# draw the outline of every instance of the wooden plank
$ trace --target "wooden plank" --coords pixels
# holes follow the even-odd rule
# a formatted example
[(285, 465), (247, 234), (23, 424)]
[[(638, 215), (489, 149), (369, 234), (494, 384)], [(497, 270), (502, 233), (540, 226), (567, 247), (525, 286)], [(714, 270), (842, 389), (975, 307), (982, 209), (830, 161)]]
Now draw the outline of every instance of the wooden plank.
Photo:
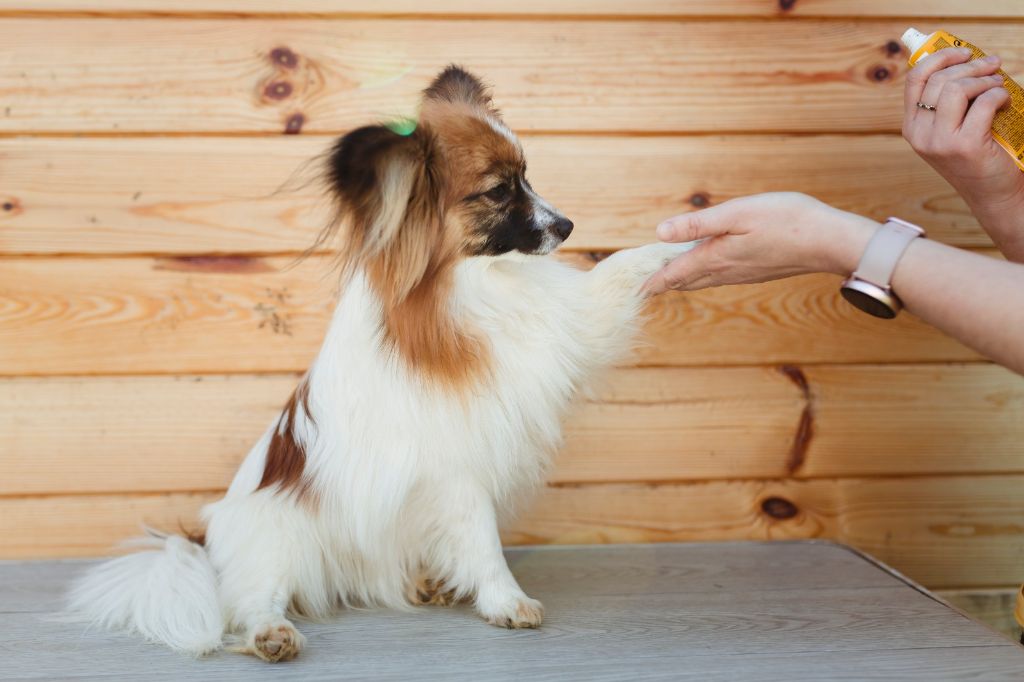
[[(1020, 544), (1024, 531), (1024, 475), (995, 476), (910, 477), (895, 479), (822, 479), (810, 481), (718, 481), (677, 484), (610, 484), (549, 487), (504, 535), (511, 544), (586, 544), (601, 543), (826, 538), (844, 542), (867, 552), (930, 588), (1006, 585), (1020, 578)], [(0, 498), (0, 518), (4, 518), (6, 531), (0, 538), (0, 558), (30, 558), (96, 556), (108, 552), (114, 544), (137, 533), (141, 522), (173, 530), (180, 523), (194, 527), (200, 505), (220, 497), (213, 492), (140, 495), (97, 495)]]
[[(280, 369), (303, 371), (318, 350), (330, 313), (332, 287), (328, 270), (322, 266), (316, 275), (310, 261), (303, 277), (288, 268), (294, 259), (213, 258), (163, 259), (17, 259), (6, 261), (0, 272), (0, 291), (6, 303), (0, 315), (0, 373), (15, 374), (177, 372), (187, 371), (187, 367), (212, 369), (227, 360), (242, 371)], [(36, 344), (48, 338), (49, 350)]]
[[(783, 372), (773, 368), (618, 369), (594, 399), (580, 404), (566, 424), (567, 441), (551, 478), (552, 482), (652, 481), (748, 478), (866, 476), (1024, 471), (1019, 444), (1024, 441), (1024, 378), (990, 365), (963, 366), (811, 367)], [(0, 380), (0, 449), (6, 456), (5, 476), (0, 481), (0, 495), (32, 494), (183, 491), (226, 487), (247, 450), (277, 413), (295, 385), (295, 375), (182, 376), (21, 378)], [(808, 395), (796, 384), (807, 382)]]
[[(423, 608), (407, 612), (365, 609), (345, 611), (321, 623), (297, 622), (310, 643), (297, 661), (273, 668), (274, 679), (468, 680), (528, 677), (532, 680), (675, 680), (978, 679), (1001, 679), (1019, 671), (1024, 653), (1015, 645), (841, 547), (815, 543), (717, 543), (713, 545), (546, 548), (508, 550), (507, 558), (523, 588), (546, 604), (546, 625), (537, 631), (510, 633), (484, 626), (467, 604), (448, 609)], [(270, 668), (255, 659), (222, 652), (197, 660), (133, 639), (49, 617), (78, 566), (37, 562), (0, 565), (0, 603), (16, 592), (29, 570), (44, 614), (14, 613), (5, 620), (5, 641), (9, 650), (0, 680), (32, 676), (50, 679), (132, 679), (249, 680), (267, 675)], [(394, 656), (395, 641), (402, 642), (403, 656)], [(882, 586), (859, 584), (868, 579)]]
[(809, 398), (808, 409), (814, 434), (810, 439), (798, 474), (810, 477), (822, 476), (895, 475), (910, 473), (974, 473), (1023, 470), (1024, 456), (1024, 377), (992, 365), (975, 367), (905, 366), (865, 367), (808, 367), (804, 369)]
[(1024, 534), (1024, 499), (1019, 495), (1024, 478), (1018, 475), (995, 476), (915, 477), (892, 479), (822, 479), (810, 481), (730, 481), (664, 485), (627, 484), (574, 486), (548, 489), (506, 536), (511, 542), (600, 543), (694, 540), (828, 538), (847, 543), (872, 555), (928, 587), (1001, 585), (1019, 579), (1021, 539)]
[[(319, 348), (332, 305), (333, 279), (325, 258), (310, 258), (294, 268), (294, 258), (179, 257), (171, 258), (6, 258), (0, 272), (0, 375), (187, 373), (275, 371), (303, 371)], [(649, 342), (636, 355), (641, 365), (667, 365), (955, 361), (978, 359), (976, 354), (906, 314), (892, 323), (867, 316), (845, 303), (837, 293), (839, 279), (829, 275), (818, 275), (752, 286), (725, 287), (691, 294), (668, 294), (652, 302), (647, 330)]]
[[(0, 217), (0, 254), (243, 253), (303, 252), (312, 242), (330, 207), (316, 178), (317, 156), (327, 149), (333, 138), (107, 138), (80, 139), (0, 138), (0, 156), (5, 170)], [(886, 135), (860, 137), (759, 135), (736, 137), (619, 137), (527, 136), (524, 140), (532, 184), (577, 223), (569, 247), (580, 250), (611, 250), (650, 242), (654, 226), (667, 216), (744, 195), (777, 190), (803, 191), (842, 208), (880, 219), (894, 214), (928, 227), (930, 237), (961, 246), (991, 246), (991, 242), (954, 191), (898, 137)]]
[(783, 4), (775, 0), (714, 0), (682, 2), (675, 0), (645, 0), (627, 3), (622, 0), (562, 0), (556, 4), (545, 0), (490, 0), (484, 3), (465, 0), (436, 0), (427, 4), (416, 0), (389, 0), (382, 2), (343, 0), (292, 0), (286, 4), (267, 0), (0, 0), (0, 11), (41, 13), (82, 12), (91, 14), (120, 13), (198, 14), (225, 13), (235, 16), (254, 15), (286, 15), (291, 14), (431, 16), (564, 16), (723, 17), (746, 16), (771, 17), (993, 17), (1022, 18), (1024, 12), (1016, 0), (985, 0), (969, 3), (958, 0), (931, 0), (925, 3), (915, 0), (804, 0)]
[[(907, 70), (905, 50), (895, 50), (907, 21), (848, 22), (836, 21), (781, 22), (769, 27), (757, 20), (738, 22), (494, 21), (468, 25), (456, 20), (421, 21), (392, 19), (252, 21), (64, 18), (55, 19), (2, 19), (0, 97), (4, 102), (0, 133), (230, 132), (234, 133), (329, 132), (347, 129), (384, 115), (412, 114), (420, 91), (445, 63), (459, 62), (491, 81), (509, 125), (520, 130), (675, 132), (700, 131), (897, 131), (902, 117), (902, 74)], [(1022, 70), (1018, 25), (954, 21), (945, 27), (1003, 56), (1007, 72)], [(725, 45), (743, 45), (742, 59), (723, 58)]]

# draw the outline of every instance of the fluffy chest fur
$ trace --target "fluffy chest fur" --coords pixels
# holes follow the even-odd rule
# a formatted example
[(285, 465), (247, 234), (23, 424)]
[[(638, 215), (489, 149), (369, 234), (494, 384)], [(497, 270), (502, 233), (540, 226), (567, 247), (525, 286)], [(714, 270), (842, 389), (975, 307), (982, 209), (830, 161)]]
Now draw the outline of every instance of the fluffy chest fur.
[[(382, 335), (381, 305), (362, 277), (354, 277), (338, 304), (322, 348), (304, 381), (305, 400), (297, 402), (291, 425), (302, 461), (303, 478), (319, 502), (349, 513), (366, 508), (367, 494), (386, 500), (389, 508), (399, 507), (419, 481), (442, 477), (471, 477), (507, 509), (511, 500), (541, 480), (561, 439), (560, 422), (571, 399), (593, 363), (585, 342), (588, 312), (578, 296), (583, 273), (548, 258), (509, 256), (472, 259), (459, 266), (449, 312), (460, 327), (471, 329), (483, 340), (487, 360), (479, 379), (453, 390), (416, 373)], [(272, 434), (284, 426), (279, 419), (251, 452), (231, 487), (232, 494), (252, 493), (263, 479)], [(385, 522), (393, 513), (378, 516)]]

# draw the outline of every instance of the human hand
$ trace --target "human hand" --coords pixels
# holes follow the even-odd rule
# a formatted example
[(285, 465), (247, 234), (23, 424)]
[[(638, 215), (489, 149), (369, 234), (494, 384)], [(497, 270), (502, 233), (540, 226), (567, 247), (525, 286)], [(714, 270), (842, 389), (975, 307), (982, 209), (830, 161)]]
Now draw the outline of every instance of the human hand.
[(644, 288), (652, 295), (671, 289), (692, 290), (727, 284), (757, 283), (810, 272), (830, 272), (848, 275), (854, 270), (878, 223), (854, 214), (839, 210), (804, 194), (781, 192), (763, 194), (734, 199), (710, 208), (673, 217), (659, 225), (657, 233), (661, 241), (676, 242), (704, 240), (691, 251), (679, 256), (649, 279)]
[[(1009, 101), (1009, 93), (1003, 86), (1003, 78), (995, 73), (1002, 63), (997, 55), (969, 62), (971, 51), (964, 48), (946, 48), (919, 62), (906, 77), (903, 135), (917, 153), (948, 181), (965, 199), (984, 225), (987, 215), (1024, 207), (1024, 177), (1007, 153), (993, 138), (991, 130), (996, 112)], [(936, 107), (934, 112), (918, 107), (918, 102)]]

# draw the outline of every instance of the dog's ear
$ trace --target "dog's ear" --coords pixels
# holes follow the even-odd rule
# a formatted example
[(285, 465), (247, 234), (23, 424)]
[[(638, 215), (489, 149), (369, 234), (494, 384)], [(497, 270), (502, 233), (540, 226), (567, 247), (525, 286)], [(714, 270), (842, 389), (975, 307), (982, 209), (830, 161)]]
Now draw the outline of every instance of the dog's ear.
[(464, 103), (489, 109), (493, 108), (490, 92), (480, 79), (457, 65), (452, 64), (446, 67), (434, 80), (424, 92), (424, 99), (454, 103)]
[(402, 122), (391, 126), (379, 125), (362, 127), (347, 134), (336, 143), (328, 157), (327, 180), (338, 201), (338, 224), (347, 225), (348, 233), (342, 248), (342, 257), (346, 270), (362, 266), (371, 277), (387, 283), (388, 296), (400, 301), (422, 281), (430, 269), (443, 235), (437, 174), (434, 168), (433, 138), (426, 129), (411, 122)]

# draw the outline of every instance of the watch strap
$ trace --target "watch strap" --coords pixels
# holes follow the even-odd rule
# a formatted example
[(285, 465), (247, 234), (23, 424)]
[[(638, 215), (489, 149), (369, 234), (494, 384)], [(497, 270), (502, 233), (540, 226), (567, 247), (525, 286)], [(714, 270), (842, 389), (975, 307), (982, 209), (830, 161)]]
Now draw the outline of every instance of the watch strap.
[(897, 218), (890, 217), (885, 224), (878, 228), (867, 245), (856, 270), (853, 274), (853, 278), (865, 281), (887, 290), (889, 289), (893, 273), (900, 258), (913, 240), (924, 235), (924, 230), (917, 226)]

